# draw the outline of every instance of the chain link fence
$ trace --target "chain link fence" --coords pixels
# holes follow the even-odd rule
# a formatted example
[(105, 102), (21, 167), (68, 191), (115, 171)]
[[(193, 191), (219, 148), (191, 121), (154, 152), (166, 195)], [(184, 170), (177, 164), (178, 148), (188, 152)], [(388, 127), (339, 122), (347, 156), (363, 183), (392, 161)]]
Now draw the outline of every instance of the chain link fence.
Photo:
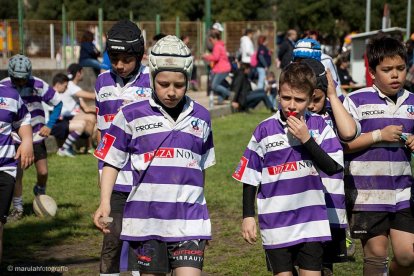
[[(79, 43), (83, 33), (87, 30), (92, 31), (95, 35), (96, 45), (99, 47), (100, 36), (98, 27), (99, 21), (67, 21), (63, 26), (61, 21), (37, 20), (25, 20), (23, 24), (24, 36), (24, 53), (30, 57), (48, 58), (55, 59), (61, 57), (70, 60), (77, 60), (79, 53)], [(156, 35), (157, 27), (161, 33), (182, 36), (184, 35), (189, 36), (190, 40), (189, 46), (192, 50), (195, 57), (199, 60), (205, 51), (205, 34), (207, 33), (204, 22), (200, 21), (194, 21), (190, 22), (184, 21), (179, 22), (167, 21), (161, 21), (158, 26), (156, 21), (143, 21), (137, 23), (143, 32), (147, 48), (151, 46), (153, 36)], [(235, 55), (239, 48), (240, 39), (246, 28), (255, 29), (254, 41), (257, 46), (257, 37), (262, 34), (267, 36), (269, 49), (275, 51), (275, 46), (276, 24), (272, 21), (245, 21), (241, 22), (223, 22), (224, 31), (222, 37), (230, 54)], [(2, 55), (8, 57), (21, 52), (19, 48), (19, 28), (17, 20), (0, 20), (0, 47)], [(105, 34), (116, 21), (103, 21), (102, 33)], [(102, 38), (104, 42), (104, 36)]]

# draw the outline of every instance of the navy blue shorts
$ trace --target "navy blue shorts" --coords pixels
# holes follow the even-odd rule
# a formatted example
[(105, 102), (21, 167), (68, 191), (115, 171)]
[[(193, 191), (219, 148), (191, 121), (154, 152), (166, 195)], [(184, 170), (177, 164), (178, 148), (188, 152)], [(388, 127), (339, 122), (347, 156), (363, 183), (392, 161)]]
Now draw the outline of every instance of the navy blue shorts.
[(130, 246), (135, 254), (135, 258), (131, 261), (129, 259), (129, 270), (138, 270), (143, 273), (150, 273), (154, 274), (163, 273), (170, 273), (173, 269), (181, 267), (193, 267), (202, 270), (204, 258), (204, 252), (206, 244), (206, 240), (193, 240), (177, 242), (165, 242), (157, 240), (147, 240), (149, 241), (137, 242), (129, 242)]

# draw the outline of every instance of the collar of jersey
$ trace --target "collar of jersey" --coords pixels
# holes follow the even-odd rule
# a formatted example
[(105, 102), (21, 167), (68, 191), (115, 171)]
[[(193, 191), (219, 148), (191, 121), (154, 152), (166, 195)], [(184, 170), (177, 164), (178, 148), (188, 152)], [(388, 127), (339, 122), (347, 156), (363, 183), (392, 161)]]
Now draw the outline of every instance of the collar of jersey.
[[(380, 89), (374, 85), (372, 86), (375, 91), (379, 93), (377, 94), (383, 99), (388, 98), (388, 96), (382, 93)], [(405, 92), (405, 91), (402, 87), (399, 92), (397, 94), (397, 99), (402, 96)]]
[(112, 69), (111, 68), (111, 73), (115, 75), (116, 77), (116, 83), (118, 83), (118, 84), (122, 82), (123, 86), (126, 86), (128, 84), (134, 83), (145, 69), (145, 66), (141, 64), (139, 69), (135, 76), (131, 77), (129, 81), (126, 83), (124, 83), (122, 78)]
[(157, 104), (153, 98), (149, 98), (149, 102), (152, 107), (154, 107), (158, 108), (163, 115), (167, 118), (171, 120), (176, 123), (178, 123), (181, 119), (182, 117), (187, 115), (192, 111), (194, 107), (194, 103), (192, 99), (186, 95), (185, 96), (186, 102), (183, 108), (183, 110), (177, 119), (177, 121), (174, 121), (169, 114), (165, 111), (161, 105)]

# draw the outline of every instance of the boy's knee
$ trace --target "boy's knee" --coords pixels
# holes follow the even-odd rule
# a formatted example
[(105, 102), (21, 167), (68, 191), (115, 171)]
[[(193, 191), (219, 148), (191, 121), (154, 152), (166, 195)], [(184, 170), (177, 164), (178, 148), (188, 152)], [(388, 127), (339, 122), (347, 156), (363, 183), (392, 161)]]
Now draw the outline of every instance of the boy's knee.
[(48, 169), (46, 168), (39, 168), (37, 171), (38, 178), (39, 177), (47, 177), (48, 175)]
[(86, 122), (84, 121), (80, 121), (77, 123), (76, 130), (77, 131), (82, 133), (85, 129), (86, 127)]
[(399, 254), (395, 254), (395, 251), (394, 253), (394, 257), (393, 261), (395, 261), (399, 266), (406, 267), (414, 267), (414, 252), (406, 252)]

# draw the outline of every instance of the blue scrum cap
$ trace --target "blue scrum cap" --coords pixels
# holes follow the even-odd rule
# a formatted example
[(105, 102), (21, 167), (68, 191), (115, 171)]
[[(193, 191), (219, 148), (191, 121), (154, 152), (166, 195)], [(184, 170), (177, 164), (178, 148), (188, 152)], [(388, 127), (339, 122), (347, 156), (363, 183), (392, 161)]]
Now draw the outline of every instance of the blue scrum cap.
[(310, 58), (315, 59), (319, 61), (321, 60), (321, 47), (319, 42), (313, 39), (309, 38), (305, 38), (298, 41), (297, 42), (294, 49), (293, 54), (293, 59), (294, 61), (298, 59), (299, 58), (304, 59), (308, 59)]

